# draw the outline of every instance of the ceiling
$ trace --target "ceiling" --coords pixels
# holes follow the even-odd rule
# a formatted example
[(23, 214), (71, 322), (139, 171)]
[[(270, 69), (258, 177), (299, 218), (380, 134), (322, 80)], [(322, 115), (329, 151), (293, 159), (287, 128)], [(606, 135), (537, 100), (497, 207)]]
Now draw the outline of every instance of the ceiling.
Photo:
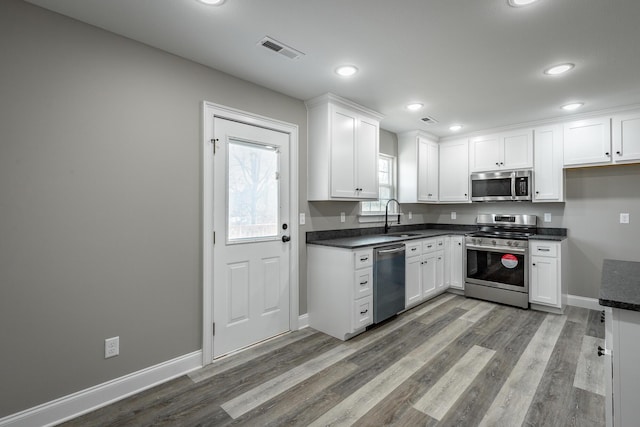
[[(582, 113), (640, 103), (640, 0), (541, 0), (526, 7), (512, 8), (503, 0), (228, 0), (221, 7), (209, 6), (193, 0), (27, 0), (32, 3), (302, 100), (332, 92), (384, 114), (381, 127), (393, 132), (421, 129), (441, 137), (451, 136), (450, 125), (456, 123), (465, 125), (460, 133), (549, 119), (567, 115), (559, 106), (574, 101), (584, 102)], [(300, 59), (291, 60), (257, 44), (266, 35), (305, 53)], [(545, 76), (542, 71), (549, 66), (566, 62), (574, 63), (576, 68), (562, 76)], [(351, 78), (338, 77), (333, 70), (340, 64), (355, 64), (360, 72)], [(411, 102), (422, 102), (424, 109), (411, 113), (404, 106)], [(435, 118), (439, 123), (428, 125), (419, 120), (426, 115)]]

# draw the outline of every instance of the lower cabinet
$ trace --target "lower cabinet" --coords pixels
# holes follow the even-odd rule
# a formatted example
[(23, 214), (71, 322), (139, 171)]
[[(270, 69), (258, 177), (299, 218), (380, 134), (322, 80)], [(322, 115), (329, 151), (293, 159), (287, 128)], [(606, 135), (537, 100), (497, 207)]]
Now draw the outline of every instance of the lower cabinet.
[(450, 289), (464, 290), (464, 236), (449, 236), (450, 244), (448, 248), (448, 255), (445, 259), (449, 264), (445, 267), (450, 279), (447, 285)]
[(605, 307), (605, 350), (593, 349), (593, 351), (601, 351), (597, 354), (605, 356), (606, 416), (606, 426), (636, 426), (640, 417), (640, 405), (638, 405), (638, 395), (640, 395), (640, 372), (637, 368), (638, 354), (640, 350), (640, 312), (616, 308)]
[(360, 250), (353, 250), (315, 245), (307, 245), (307, 283), (309, 326), (315, 329), (342, 340), (346, 340), (364, 331), (367, 326), (373, 323), (373, 250), (369, 248)]
[(448, 263), (446, 260), (446, 244), (448, 236), (439, 237), (415, 241), (410, 241), (405, 244), (406, 261), (405, 286), (405, 303), (406, 307), (411, 307), (435, 296), (443, 292), (448, 288), (448, 284), (445, 280), (445, 267)]
[(530, 252), (529, 270), (530, 280), (529, 301), (532, 305), (532, 308), (548, 311), (557, 312), (563, 312), (566, 305), (567, 296), (566, 285), (566, 254), (567, 242), (566, 239), (560, 242), (550, 241), (531, 241), (529, 246)]

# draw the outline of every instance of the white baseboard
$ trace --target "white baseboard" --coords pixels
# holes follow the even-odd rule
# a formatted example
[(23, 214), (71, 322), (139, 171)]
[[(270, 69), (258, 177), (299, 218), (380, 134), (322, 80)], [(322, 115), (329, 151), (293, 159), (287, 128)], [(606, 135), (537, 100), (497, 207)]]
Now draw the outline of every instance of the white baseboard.
[(127, 375), (89, 388), (72, 394), (0, 419), (0, 427), (45, 426), (51, 426), (71, 419), (160, 384), (202, 367), (202, 351), (200, 350)]
[(573, 306), (579, 307), (596, 310), (602, 310), (602, 308), (599, 304), (598, 299), (579, 296), (573, 295), (567, 295), (567, 304)]
[(308, 327), (309, 325), (309, 318), (308, 313), (306, 313), (304, 314), (299, 316), (298, 323), (298, 329), (302, 329)]

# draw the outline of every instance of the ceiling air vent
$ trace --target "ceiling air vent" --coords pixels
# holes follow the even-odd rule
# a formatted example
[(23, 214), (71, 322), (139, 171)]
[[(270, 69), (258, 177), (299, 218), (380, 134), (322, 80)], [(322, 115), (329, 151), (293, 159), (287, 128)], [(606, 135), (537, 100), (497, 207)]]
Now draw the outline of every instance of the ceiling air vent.
[(278, 41), (267, 36), (260, 40), (258, 44), (270, 50), (286, 57), (290, 59), (297, 59), (305, 55), (305, 54)]
[(420, 120), (427, 124), (434, 124), (438, 123), (438, 120), (437, 120), (432, 117), (427, 116), (425, 117), (424, 117)]

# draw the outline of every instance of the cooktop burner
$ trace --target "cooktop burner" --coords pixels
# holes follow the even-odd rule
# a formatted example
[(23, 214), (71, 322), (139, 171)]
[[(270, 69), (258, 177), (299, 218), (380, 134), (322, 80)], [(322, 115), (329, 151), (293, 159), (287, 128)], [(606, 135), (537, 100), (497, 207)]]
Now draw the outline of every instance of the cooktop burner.
[(514, 214), (510, 215), (494, 214), (480, 214), (477, 218), (477, 224), (481, 228), (477, 231), (469, 234), (470, 237), (479, 237), (494, 238), (516, 240), (527, 240), (529, 236), (537, 233), (537, 217), (534, 215)]

